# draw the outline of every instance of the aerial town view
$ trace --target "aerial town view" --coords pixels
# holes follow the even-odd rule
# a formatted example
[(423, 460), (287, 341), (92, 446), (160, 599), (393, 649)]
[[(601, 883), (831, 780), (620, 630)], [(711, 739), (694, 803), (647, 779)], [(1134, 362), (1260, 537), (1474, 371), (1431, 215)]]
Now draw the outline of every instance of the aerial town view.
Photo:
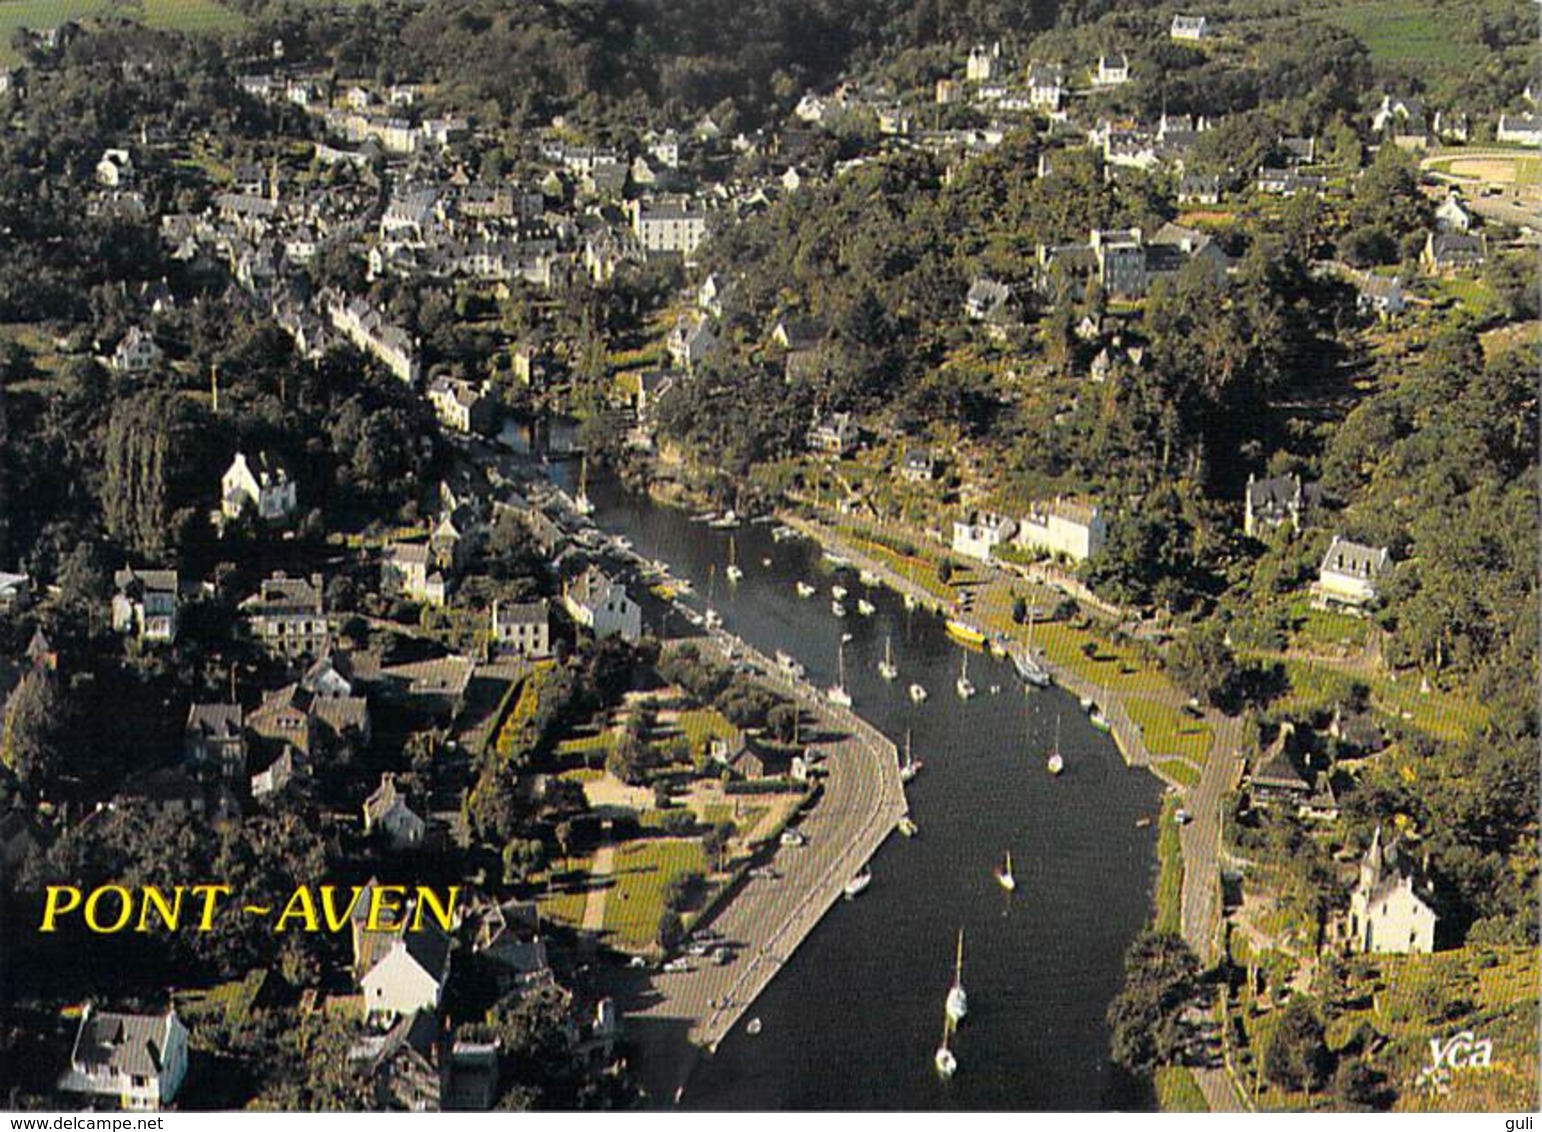
[(1542, 1102), (1539, 1068), (1538, 375), (1542, 359), (1542, 43), (1534, 0), (753, 0), (0, 0), (0, 1110), (23, 1113), (746, 1111), (1532, 1113)]

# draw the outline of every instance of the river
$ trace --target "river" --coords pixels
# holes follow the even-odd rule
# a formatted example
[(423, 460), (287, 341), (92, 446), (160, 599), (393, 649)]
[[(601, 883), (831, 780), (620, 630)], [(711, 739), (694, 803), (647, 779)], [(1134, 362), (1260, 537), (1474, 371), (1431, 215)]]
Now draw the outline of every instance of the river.
[[(987, 1110), (1150, 1109), (1151, 1091), (1110, 1064), (1105, 1012), (1120, 983), (1122, 955), (1149, 915), (1155, 866), (1155, 827), (1135, 824), (1158, 811), (1160, 786), (1152, 776), (1126, 767), (1109, 737), (1092, 729), (1075, 699), (1057, 689), (1025, 691), (1008, 663), (971, 650), (968, 672), (979, 693), (966, 703), (954, 691), (964, 654), (934, 614), (910, 610), (889, 590), (863, 586), (852, 569), (833, 570), (815, 545), (798, 539), (775, 544), (768, 526), (745, 525), (731, 535), (743, 581), (726, 585), (731, 536), (606, 482), (590, 485), (600, 527), (627, 536), (645, 557), (661, 559), (695, 585), (698, 608), (710, 590), (727, 629), (768, 654), (782, 648), (797, 657), (820, 687), (834, 682), (841, 633), (854, 635), (845, 648), (846, 679), (858, 712), (904, 747), (907, 732), (925, 769), (908, 788), (919, 837), (891, 836), (872, 862), (873, 882), (864, 895), (834, 907), (748, 1013), (763, 1023), (752, 1037), (741, 1024), (692, 1074), (681, 1103), (694, 1109), (934, 1109)], [(952, 1042), (961, 1068), (951, 1082), (940, 1083), (933, 1066), (960, 927), (965, 933), (964, 977), (970, 1013)], [(1054, 779), (1044, 770), (1058, 722), (1066, 771)], [(992, 875), (1010, 849), (1018, 885), (1009, 896)], [(887, 638), (901, 675), (889, 684), (876, 672)], [(840, 621), (831, 613), (831, 585), (847, 586), (849, 615)], [(925, 685), (930, 699), (917, 707), (906, 694), (911, 681)], [(817, 596), (799, 599), (796, 580), (817, 584)], [(857, 614), (860, 595), (877, 606), (872, 617)], [(552, 470), (570, 483), (574, 468)]]

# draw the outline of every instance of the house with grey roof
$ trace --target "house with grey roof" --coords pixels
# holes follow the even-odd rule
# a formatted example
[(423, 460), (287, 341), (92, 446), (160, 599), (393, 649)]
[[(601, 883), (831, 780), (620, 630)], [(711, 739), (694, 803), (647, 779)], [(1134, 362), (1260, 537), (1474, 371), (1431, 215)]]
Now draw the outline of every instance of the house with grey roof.
[(67, 1069), (55, 1083), (58, 1091), (117, 1105), (126, 1110), (157, 1111), (173, 1102), (186, 1076), (188, 1064), (188, 1031), (172, 1007), (163, 1014), (144, 1014), (97, 1011), (88, 1003), (82, 1012)]
[(1320, 485), (1304, 482), (1299, 475), (1284, 475), (1260, 480), (1251, 472), (1245, 492), (1244, 531), (1248, 537), (1258, 537), (1266, 530), (1288, 525), (1293, 531), (1300, 531), (1320, 500)]
[(1439, 917), (1434, 904), (1434, 884), (1410, 857), (1400, 837), (1385, 843), (1379, 825), (1361, 862), (1358, 879), (1350, 895), (1346, 940), (1351, 950), (1361, 953), (1429, 953), (1435, 949), (1435, 932)]
[(619, 635), (628, 642), (636, 642), (642, 636), (641, 607), (629, 597), (625, 586), (606, 575), (599, 567), (592, 565), (564, 585), (562, 599), (564, 607), (576, 623), (591, 630), (596, 637)]
[(330, 643), (330, 623), (324, 608), (324, 592), (321, 576), (313, 574), (308, 578), (291, 577), (279, 572), (262, 581), (258, 592), (244, 599), (238, 607), (253, 639), (271, 653), (291, 659), (320, 656)]
[(190, 706), (184, 730), (184, 759), (193, 768), (211, 768), (224, 778), (237, 778), (245, 773), (247, 751), (243, 708), (238, 704), (216, 703), (195, 703)]
[(529, 659), (543, 658), (551, 655), (549, 603), (544, 599), (538, 601), (517, 603), (494, 601), (490, 616), (490, 634), (493, 645), (498, 649)]
[(1319, 608), (1358, 611), (1370, 606), (1380, 597), (1381, 586), (1391, 567), (1389, 551), (1384, 547), (1372, 547), (1334, 535), (1320, 566), (1318, 580), (1312, 587), (1313, 604)]
[(423, 818), (410, 808), (405, 798), (397, 788), (394, 775), (389, 772), (381, 775), (380, 785), (366, 798), (363, 808), (365, 834), (382, 836), (396, 849), (414, 848), (422, 843), (427, 827)]
[(170, 644), (176, 638), (180, 616), (180, 595), (179, 578), (176, 570), (141, 570), (126, 568), (114, 572), (115, 593), (111, 605), (111, 623), (115, 632), (134, 636), (141, 641)]
[[(451, 966), (451, 939), (430, 916), (417, 923), (408, 909), (394, 928), (374, 931), (361, 930), (357, 933), (358, 949), (356, 968), (367, 1014), (374, 1018), (402, 1018), (416, 1011), (435, 1012), (440, 1004)], [(360, 906), (367, 907), (368, 893), (361, 893)]]

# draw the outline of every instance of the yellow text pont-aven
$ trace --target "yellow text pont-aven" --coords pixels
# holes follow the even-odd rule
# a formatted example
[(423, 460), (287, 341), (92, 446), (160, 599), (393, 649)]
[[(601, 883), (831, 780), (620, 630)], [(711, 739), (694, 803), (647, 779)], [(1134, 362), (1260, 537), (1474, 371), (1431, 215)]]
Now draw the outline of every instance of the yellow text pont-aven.
[(77, 916), (89, 931), (100, 934), (134, 931), (176, 930), (212, 931), (217, 917), (232, 910), (254, 919), (272, 918), (272, 932), (339, 932), (361, 919), (363, 931), (420, 932), (428, 919), (446, 931), (452, 930), (460, 886), (437, 890), (424, 886), (387, 885), (298, 887), (281, 906), (233, 901), (233, 888), (225, 884), (174, 885), (169, 892), (151, 884), (134, 888), (107, 884), (84, 892), (78, 886), (48, 885), (39, 932), (57, 932), (61, 923)]

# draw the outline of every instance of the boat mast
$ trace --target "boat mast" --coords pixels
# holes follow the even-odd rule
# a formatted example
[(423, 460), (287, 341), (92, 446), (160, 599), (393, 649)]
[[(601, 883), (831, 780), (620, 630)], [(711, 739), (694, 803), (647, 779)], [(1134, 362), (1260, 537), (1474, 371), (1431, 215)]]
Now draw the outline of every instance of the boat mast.
[(954, 986), (959, 988), (962, 984), (962, 963), (963, 953), (964, 931), (961, 926), (958, 935)]

